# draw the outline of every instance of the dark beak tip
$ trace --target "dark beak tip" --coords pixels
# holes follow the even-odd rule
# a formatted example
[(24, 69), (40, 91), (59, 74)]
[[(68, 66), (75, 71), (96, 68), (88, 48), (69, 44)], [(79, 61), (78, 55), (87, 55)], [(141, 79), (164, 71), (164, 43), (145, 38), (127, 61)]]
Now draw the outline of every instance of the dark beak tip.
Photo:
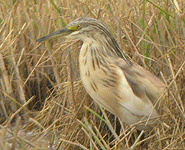
[(44, 41), (44, 38), (43, 37), (38, 39), (37, 38), (36, 42), (40, 42)]
[(36, 42), (41, 42), (41, 40), (39, 39), (37, 39)]

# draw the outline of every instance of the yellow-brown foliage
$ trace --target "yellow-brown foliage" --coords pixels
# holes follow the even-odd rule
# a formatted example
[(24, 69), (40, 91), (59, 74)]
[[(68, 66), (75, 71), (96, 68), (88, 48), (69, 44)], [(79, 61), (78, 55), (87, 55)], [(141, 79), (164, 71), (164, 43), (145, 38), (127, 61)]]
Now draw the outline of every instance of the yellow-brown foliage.
[[(104, 0), (100, 1), (96, 0), (89, 1), (81, 0), (0, 0), (0, 117), (0, 149), (45, 149), (49, 148), (62, 149), (130, 149), (185, 149), (185, 74), (185, 17), (184, 0), (165, 1), (153, 1), (145, 0), (141, 1), (131, 0), (117, 0), (112, 1)], [(154, 128), (153, 132), (145, 137), (143, 144), (132, 128), (125, 125), (120, 126), (118, 120), (114, 116), (107, 112), (108, 119), (104, 113), (104, 110), (100, 109), (90, 98), (84, 89), (79, 78), (78, 59), (79, 50), (82, 43), (78, 41), (59, 38), (40, 43), (36, 43), (36, 39), (63, 27), (76, 18), (88, 16), (101, 20), (107, 26), (118, 42), (123, 51), (136, 62), (162, 79), (168, 86), (168, 95), (165, 100), (163, 121), (165, 122)], [(114, 139), (116, 124), (121, 128), (121, 135)]]

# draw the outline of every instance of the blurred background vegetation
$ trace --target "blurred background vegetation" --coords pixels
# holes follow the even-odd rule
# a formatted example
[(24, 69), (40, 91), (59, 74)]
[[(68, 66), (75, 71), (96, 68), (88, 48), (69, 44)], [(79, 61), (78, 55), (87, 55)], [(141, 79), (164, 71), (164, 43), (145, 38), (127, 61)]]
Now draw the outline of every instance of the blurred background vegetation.
[[(185, 54), (185, 0), (179, 0), (100, 0), (102, 1), (94, 0), (0, 0), (0, 124), (0, 149), (7, 150), (24, 149), (104, 149), (120, 150), (125, 149), (185, 149)], [(142, 143), (139, 135), (134, 130), (134, 128), (121, 124), (117, 118), (94, 103), (85, 91), (79, 78), (78, 57), (79, 52), (82, 42), (75, 40), (67, 40), (60, 38), (50, 40), (40, 43), (36, 43), (36, 39), (40, 37), (64, 27), (70, 22), (79, 17), (92, 17), (101, 21), (105, 24), (116, 39), (121, 48), (132, 60), (141, 65), (163, 80), (167, 84), (168, 94), (165, 100), (163, 119), (164, 123), (155, 127), (152, 133), (145, 136)]]

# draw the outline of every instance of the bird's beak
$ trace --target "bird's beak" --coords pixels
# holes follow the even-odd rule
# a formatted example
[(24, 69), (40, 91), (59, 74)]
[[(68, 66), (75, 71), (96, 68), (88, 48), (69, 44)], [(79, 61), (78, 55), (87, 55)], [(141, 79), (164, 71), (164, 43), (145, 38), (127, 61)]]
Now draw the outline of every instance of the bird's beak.
[(40, 42), (48, 39), (52, 37), (59, 36), (59, 35), (64, 36), (68, 35), (72, 32), (66, 28), (62, 29), (61, 29), (52, 33), (42, 37), (36, 40), (36, 42)]

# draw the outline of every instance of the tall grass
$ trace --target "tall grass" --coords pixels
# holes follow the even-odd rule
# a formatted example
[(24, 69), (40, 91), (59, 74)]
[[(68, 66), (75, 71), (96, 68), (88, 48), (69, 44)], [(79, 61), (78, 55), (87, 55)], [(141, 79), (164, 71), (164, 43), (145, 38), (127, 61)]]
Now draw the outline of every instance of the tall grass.
[[(172, 0), (155, 1), (146, 0), (138, 1), (132, 0), (128, 1), (124, 0), (110, 1), (105, 0), (99, 1), (94, 0), (90, 1), (62, 0), (25, 0), (21, 1), (17, 0), (0, 0), (0, 117), (0, 149), (69, 149), (110, 149), (115, 150), (120, 149), (185, 149), (185, 113), (184, 111), (185, 101), (185, 25), (184, 0)], [(164, 123), (155, 127), (152, 133), (148, 135), (141, 141), (143, 133), (137, 134), (134, 128), (121, 124), (117, 118), (94, 103), (85, 91), (83, 87), (79, 76), (78, 59), (79, 50), (82, 42), (74, 40), (67, 40), (60, 38), (54, 39), (41, 43), (36, 43), (36, 39), (65, 26), (77, 17), (86, 17), (86, 16), (95, 18), (101, 20), (107, 26), (118, 42), (122, 50), (134, 61), (161, 78), (167, 84), (168, 90), (168, 94), (165, 98), (164, 112), (162, 118)]]

